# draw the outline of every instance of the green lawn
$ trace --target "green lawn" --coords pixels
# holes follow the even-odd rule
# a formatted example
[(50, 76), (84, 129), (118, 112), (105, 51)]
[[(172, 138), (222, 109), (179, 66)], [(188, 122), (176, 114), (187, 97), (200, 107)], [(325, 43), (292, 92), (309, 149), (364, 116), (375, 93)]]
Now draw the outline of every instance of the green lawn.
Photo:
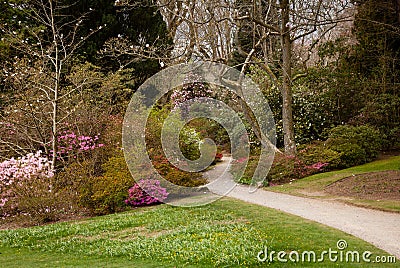
[[(318, 255), (325, 250), (337, 250), (336, 244), (339, 239), (345, 239), (349, 247), (345, 250), (370, 251), (375, 255), (389, 255), (362, 240), (334, 229), (277, 211), (227, 198), (206, 206), (191, 208), (173, 207), (165, 205), (136, 209), (128, 212), (87, 219), (74, 222), (66, 222), (24, 229), (0, 231), (0, 267), (207, 267), (250, 267), (261, 266), (287, 267), (287, 264), (276, 261), (268, 264), (257, 261), (257, 254), (267, 246), (269, 251), (301, 252), (313, 250)], [(296, 263), (301, 266), (326, 267), (363, 267), (365, 263), (330, 262), (327, 257), (324, 263)], [(385, 266), (396, 267), (394, 264)]]
[(339, 180), (353, 175), (372, 172), (391, 170), (400, 170), (400, 155), (386, 159), (376, 161), (362, 165), (346, 169), (318, 174), (292, 182), (294, 183), (265, 188), (267, 190), (292, 194), (302, 196), (309, 196), (317, 198), (325, 198), (342, 200), (342, 201), (353, 204), (387, 211), (400, 212), (400, 201), (384, 201), (370, 200), (342, 198), (338, 196), (327, 195), (323, 193), (324, 188), (328, 185)]

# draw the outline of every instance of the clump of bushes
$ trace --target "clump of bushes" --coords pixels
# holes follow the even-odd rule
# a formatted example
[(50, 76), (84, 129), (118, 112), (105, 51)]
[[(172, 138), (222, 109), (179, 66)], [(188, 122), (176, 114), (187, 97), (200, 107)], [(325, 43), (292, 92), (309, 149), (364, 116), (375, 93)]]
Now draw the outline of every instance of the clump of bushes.
[(286, 183), (309, 176), (318, 172), (322, 172), (329, 163), (323, 162), (316, 162), (309, 165), (302, 161), (299, 157), (293, 156), (288, 156), (284, 154), (276, 154), (269, 173), (268, 172), (266, 183), (268, 185), (272, 185)]
[[(287, 156), (284, 154), (276, 154), (269, 172), (266, 176), (265, 185), (272, 185), (286, 183), (309, 176), (316, 173), (339, 168), (345, 168), (369, 162), (376, 158), (384, 142), (378, 130), (368, 126), (346, 126), (337, 126), (330, 130), (327, 141), (316, 141), (310, 144), (299, 146), (297, 156)], [(245, 165), (246, 159), (240, 159), (235, 161), (231, 169), (232, 174), (237, 182), (245, 184), (250, 184), (255, 170), (258, 164), (258, 156), (250, 157), (244, 174), (240, 177), (238, 172)]]
[[(74, 180), (75, 185), (73, 187), (78, 194), (77, 199), (80, 205), (90, 210), (92, 214), (99, 215), (113, 213), (125, 210), (128, 205), (132, 206), (148, 204), (150, 199), (145, 192), (149, 193), (146, 188), (144, 193), (139, 186), (148, 185), (142, 182), (137, 185), (135, 179), (141, 178), (145, 178), (151, 182), (148, 186), (152, 189), (150, 184), (154, 184), (157, 189), (162, 192), (161, 186), (152, 179), (152, 175), (150, 167), (144, 166), (138, 166), (133, 175), (129, 170), (122, 152), (116, 152), (114, 156), (109, 158), (102, 166), (103, 173), (100, 176), (91, 174), (92, 166), (88, 161), (81, 164), (82, 165), (74, 164), (70, 165), (64, 172), (64, 177), (70, 176), (70, 179)], [(200, 173), (192, 173), (179, 170), (168, 162), (166, 158), (159, 156), (153, 159), (153, 165), (160, 175), (167, 180), (174, 184), (189, 187), (193, 187), (202, 185), (206, 183), (206, 179), (203, 178)], [(164, 195), (159, 195), (155, 192), (149, 196), (159, 196), (158, 201), (162, 201), (166, 198), (160, 198)], [(141, 196), (144, 200), (139, 200)]]
[[(271, 185), (281, 184), (289, 182), (323, 171), (327, 164), (328, 163), (317, 162), (310, 165), (305, 164), (300, 158), (292, 156), (287, 156), (283, 154), (276, 154), (268, 174), (263, 178), (256, 178), (257, 181), (264, 179), (264, 186)], [(244, 174), (240, 178), (239, 171), (243, 168), (246, 163), (246, 158), (235, 160), (230, 170), (234, 177), (235, 181), (244, 184), (250, 184), (252, 180), (255, 171), (258, 165), (262, 165), (266, 163), (259, 163), (258, 158), (259, 157), (253, 156), (249, 158)]]
[(305, 145), (298, 146), (298, 157), (307, 165), (311, 165), (317, 163), (327, 163), (325, 170), (329, 169), (336, 168), (340, 165), (340, 153), (327, 147), (325, 143), (321, 141), (314, 141), (313, 143)]
[(330, 170), (340, 168), (345, 168), (373, 161), (377, 156), (384, 143), (384, 141), (378, 130), (372, 127), (366, 126), (351, 126), (346, 125), (333, 128), (329, 132), (327, 140), (323, 142), (319, 141), (299, 147), (299, 158), (303, 160), (306, 164), (309, 164), (318, 162), (329, 163), (327, 167)]
[(330, 149), (340, 153), (340, 163), (339, 167), (343, 168), (357, 165), (369, 162), (375, 159), (383, 145), (384, 141), (379, 131), (372, 127), (368, 126), (350, 126), (346, 125), (336, 127), (330, 130), (329, 137), (325, 145)]

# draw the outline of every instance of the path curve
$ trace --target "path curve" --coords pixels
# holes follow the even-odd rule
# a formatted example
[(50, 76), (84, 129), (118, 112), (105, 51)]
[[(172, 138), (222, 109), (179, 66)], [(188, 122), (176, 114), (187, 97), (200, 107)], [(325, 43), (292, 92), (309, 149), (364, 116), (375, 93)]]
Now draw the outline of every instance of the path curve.
[[(275, 209), (327, 225), (362, 239), (384, 250), (400, 259), (400, 213), (393, 213), (357, 207), (338, 202), (307, 198), (272, 192), (260, 189), (254, 192), (249, 192), (249, 186), (237, 185), (234, 189), (227, 194), (227, 196), (239, 199), (248, 202)], [(211, 192), (218, 194), (224, 191), (225, 187), (219, 189), (218, 185), (233, 185), (232, 175), (227, 171), (231, 159), (228, 157), (224, 157), (223, 162), (218, 164), (214, 169), (206, 172), (206, 177), (211, 178), (218, 176), (218, 183), (211, 183), (208, 187)]]

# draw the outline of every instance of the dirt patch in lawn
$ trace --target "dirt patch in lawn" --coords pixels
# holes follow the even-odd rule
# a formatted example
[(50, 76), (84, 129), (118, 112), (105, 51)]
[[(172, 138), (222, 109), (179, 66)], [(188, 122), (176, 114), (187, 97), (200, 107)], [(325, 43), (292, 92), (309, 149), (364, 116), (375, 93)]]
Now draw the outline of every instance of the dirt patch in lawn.
[(324, 189), (327, 193), (338, 196), (350, 197), (369, 200), (393, 200), (400, 201), (400, 171), (384, 171), (382, 172), (375, 172), (356, 175), (344, 178), (329, 185)]

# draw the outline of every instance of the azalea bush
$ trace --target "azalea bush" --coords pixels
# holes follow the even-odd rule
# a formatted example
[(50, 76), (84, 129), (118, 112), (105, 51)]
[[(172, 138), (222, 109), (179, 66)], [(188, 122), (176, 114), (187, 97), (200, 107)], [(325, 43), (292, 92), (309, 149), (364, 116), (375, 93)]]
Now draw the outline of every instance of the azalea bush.
[(42, 155), (40, 150), (35, 153), (30, 153), (17, 159), (13, 158), (0, 163), (0, 213), (3, 218), (14, 216), (22, 215), (32, 219), (40, 223), (48, 221), (56, 220), (63, 204), (60, 204), (56, 191), (53, 186), (53, 182), (54, 172), (51, 168), (51, 164), (48, 158)]
[(4, 207), (8, 201), (18, 194), (18, 193), (13, 192), (13, 187), (16, 185), (24, 185), (27, 181), (32, 180), (40, 181), (46, 178), (50, 178), (54, 176), (54, 173), (51, 167), (50, 161), (45, 157), (43, 157), (41, 151), (37, 151), (36, 153), (30, 153), (25, 156), (21, 157), (17, 159), (13, 158), (7, 160), (0, 163), (0, 207)]
[(302, 145), (298, 146), (298, 157), (307, 165), (312, 165), (319, 162), (322, 163), (329, 163), (325, 166), (325, 170), (335, 169), (340, 166), (341, 158), (341, 154), (338, 152), (329, 148), (325, 142), (319, 141), (314, 141), (313, 143), (307, 144)]
[(61, 133), (63, 134), (57, 137), (59, 143), (58, 150), (56, 154), (58, 160), (67, 161), (71, 159), (76, 159), (79, 157), (84, 157), (88, 152), (97, 148), (101, 148), (105, 145), (99, 142), (99, 138), (100, 134), (94, 136), (80, 135), (75, 134), (75, 131), (68, 130)]
[(143, 179), (139, 181), (139, 182), (129, 189), (128, 193), (128, 197), (125, 201), (126, 204), (134, 207), (155, 204), (162, 202), (167, 198), (169, 194), (166, 189), (160, 186), (160, 181), (153, 179)]

